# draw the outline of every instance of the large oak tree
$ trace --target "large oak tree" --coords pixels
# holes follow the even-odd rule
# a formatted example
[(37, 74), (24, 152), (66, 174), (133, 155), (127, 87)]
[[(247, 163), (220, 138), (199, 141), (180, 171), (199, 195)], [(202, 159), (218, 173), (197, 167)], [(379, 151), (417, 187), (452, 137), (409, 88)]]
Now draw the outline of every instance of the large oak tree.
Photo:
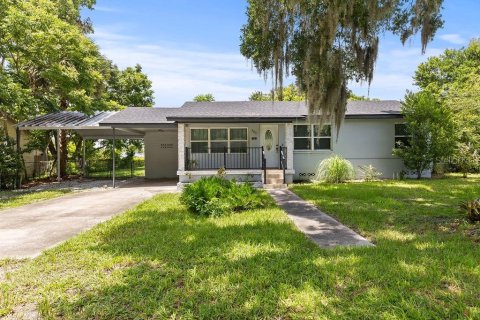
[(255, 0), (248, 0), (247, 21), (242, 30), (241, 43), (241, 53), (252, 61), (257, 71), (267, 78), (271, 73), (275, 87), (282, 87), (284, 76), (294, 74), (302, 91), (305, 92), (311, 114), (336, 123), (338, 128), (343, 119), (348, 95), (347, 83), (352, 80), (371, 82), (379, 45), (379, 35), (389, 32), (399, 36), (403, 43), (414, 34), (421, 32), (422, 52), (438, 28), (443, 24), (440, 12), (443, 0)]

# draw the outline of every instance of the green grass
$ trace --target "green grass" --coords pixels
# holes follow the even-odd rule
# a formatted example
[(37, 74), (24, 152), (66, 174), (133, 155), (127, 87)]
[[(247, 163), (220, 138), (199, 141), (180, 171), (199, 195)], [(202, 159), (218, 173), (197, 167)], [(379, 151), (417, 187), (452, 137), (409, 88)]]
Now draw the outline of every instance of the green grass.
[(332, 250), (320, 249), (298, 232), (283, 212), (274, 206), (230, 215), (219, 218), (193, 217), (178, 201), (178, 195), (159, 195), (122, 215), (116, 217), (20, 266), (18, 270), (9, 273), (0, 288), (0, 316), (16, 310), (35, 308), (45, 318), (88, 319), (200, 318), (243, 319), (249, 318), (284, 319), (333, 319), (480, 318), (480, 280), (478, 228), (465, 224), (456, 207), (461, 199), (477, 196), (480, 191), (479, 179), (450, 179), (444, 180), (331, 185), (297, 185), (292, 189), (303, 197), (311, 200), (376, 243), (375, 248), (339, 248)]
[(54, 190), (38, 191), (26, 192), (0, 191), (0, 210), (10, 208), (12, 208), (36, 202), (54, 198), (64, 195), (72, 191), (68, 189), (62, 189), (60, 190)]

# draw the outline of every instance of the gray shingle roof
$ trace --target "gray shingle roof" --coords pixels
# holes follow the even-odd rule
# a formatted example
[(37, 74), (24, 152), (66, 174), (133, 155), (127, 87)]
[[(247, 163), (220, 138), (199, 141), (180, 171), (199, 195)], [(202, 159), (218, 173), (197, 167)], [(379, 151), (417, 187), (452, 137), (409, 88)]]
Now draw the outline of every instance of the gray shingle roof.
[(161, 108), (139, 107), (131, 107), (123, 110), (105, 120), (101, 123), (102, 125), (117, 124), (172, 124), (175, 122), (167, 120), (167, 116), (172, 114), (180, 108)]
[[(187, 102), (176, 112), (168, 118), (173, 120), (190, 119), (233, 119), (246, 118), (271, 119), (286, 118), (284, 119), (297, 118), (302, 118), (308, 115), (308, 108), (304, 102), (241, 101), (233, 101), (231, 102)], [(352, 101), (348, 102), (346, 113), (346, 118), (354, 118), (397, 117), (401, 117), (401, 102), (393, 100), (385, 101)]]

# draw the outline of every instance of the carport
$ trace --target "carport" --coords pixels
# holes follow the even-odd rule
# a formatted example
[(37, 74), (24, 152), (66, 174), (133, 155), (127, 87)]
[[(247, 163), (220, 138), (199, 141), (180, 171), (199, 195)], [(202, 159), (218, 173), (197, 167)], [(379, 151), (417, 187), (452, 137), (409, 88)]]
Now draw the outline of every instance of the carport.
[[(143, 139), (146, 131), (141, 128), (135, 128), (125, 127), (120, 124), (118, 126), (114, 125), (99, 125), (105, 120), (118, 113), (117, 111), (110, 111), (98, 112), (92, 115), (87, 115), (80, 112), (72, 111), (63, 111), (59, 112), (43, 115), (16, 125), (17, 135), (17, 151), (21, 153), (20, 140), (20, 130), (52, 130), (57, 132), (56, 145), (57, 155), (56, 153), (57, 179), (61, 181), (60, 170), (60, 134), (61, 130), (71, 130), (76, 132), (85, 140), (93, 139), (91, 140), (101, 139), (112, 140), (113, 145), (112, 150), (112, 185), (115, 189), (115, 151), (116, 139)], [(85, 159), (85, 143), (83, 143), (83, 159)], [(82, 164), (85, 173), (85, 160)]]

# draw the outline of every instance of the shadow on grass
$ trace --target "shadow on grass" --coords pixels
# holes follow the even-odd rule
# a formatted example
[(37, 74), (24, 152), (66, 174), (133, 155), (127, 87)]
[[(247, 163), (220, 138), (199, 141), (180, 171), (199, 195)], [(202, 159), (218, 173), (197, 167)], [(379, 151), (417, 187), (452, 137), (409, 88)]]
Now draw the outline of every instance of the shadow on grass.
[[(125, 319), (138, 318), (272, 318), (356, 318), (365, 317), (450, 318), (464, 315), (477, 301), (472, 289), (479, 284), (479, 278), (472, 273), (480, 256), (460, 240), (439, 244), (433, 236), (414, 235), (405, 238), (402, 232), (385, 230), (381, 245), (375, 248), (321, 250), (297, 231), (283, 213), (274, 208), (242, 213), (218, 219), (193, 217), (177, 204), (162, 204), (159, 200), (155, 208), (144, 205), (101, 230), (97, 241), (85, 249), (101, 255), (114, 257), (117, 263), (102, 270), (102, 280), (88, 288), (82, 288), (75, 298), (67, 296), (50, 298), (49, 304), (57, 316), (69, 318)], [(461, 255), (454, 253), (463, 244)]]

